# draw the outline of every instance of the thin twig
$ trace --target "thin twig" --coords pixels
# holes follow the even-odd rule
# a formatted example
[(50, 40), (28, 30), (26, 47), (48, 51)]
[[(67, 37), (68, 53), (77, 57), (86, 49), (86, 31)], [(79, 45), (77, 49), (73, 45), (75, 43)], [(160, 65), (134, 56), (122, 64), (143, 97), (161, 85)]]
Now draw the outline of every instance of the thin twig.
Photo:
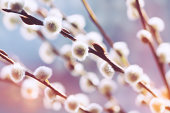
[(71, 39), (72, 41), (76, 41), (76, 39), (72, 36), (70, 32), (69, 32), (65, 29), (63, 28), (60, 33), (65, 37)]
[[(151, 50), (152, 53), (157, 65), (160, 72), (161, 76), (162, 79), (165, 84), (166, 87), (168, 91), (168, 95), (169, 93), (170, 94), (170, 87), (169, 88), (168, 81), (166, 79), (165, 74), (164, 67), (162, 63), (160, 62), (155, 50), (152, 43), (149, 42), (149, 46)], [(169, 96), (170, 99), (170, 95)]]
[(56, 95), (60, 95), (58, 96), (65, 98), (63, 99), (67, 99), (67, 95), (66, 97), (64, 94), (62, 94), (51, 86), (51, 85), (44, 81), (42, 81), (39, 79), (35, 77), (36, 76), (30, 73), (31, 72), (26, 71), (25, 74), (26, 75), (36, 80), (44, 85), (54, 91)]
[(83, 3), (91, 19), (99, 30), (109, 45), (111, 47), (113, 47), (113, 41), (111, 39), (106, 33), (99, 23), (96, 17), (96, 16), (90, 6), (86, 0), (82, 0)]
[[(34, 75), (27, 71), (25, 71), (25, 75), (30, 77), (38, 81), (49, 88), (55, 92), (55, 94), (60, 96), (64, 98), (65, 99), (68, 97), (62, 94), (58, 91), (55, 89), (50, 85), (46, 82), (44, 81), (42, 81), (34, 76)], [(3, 59), (12, 64), (16, 63), (10, 58), (6, 56), (1, 53), (0, 54), (0, 55)], [(11, 62), (12, 61), (14, 62)]]
[(128, 61), (124, 56), (120, 55), (118, 51), (116, 51), (113, 46), (114, 42), (112, 40), (106, 33), (102, 27), (99, 23), (95, 14), (86, 0), (82, 0), (83, 4), (85, 7), (85, 8), (87, 11), (89, 15), (89, 16), (93, 22), (99, 30), (101, 34), (102, 34), (104, 38), (111, 48), (113, 48), (116, 52), (118, 56), (119, 56), (122, 61), (124, 65), (124, 66), (128, 66), (129, 65)]
[[(89, 52), (94, 54), (107, 62), (111, 65), (114, 70), (124, 74), (125, 73), (124, 69), (120, 66), (110, 61), (106, 56), (101, 54), (100, 52), (100, 54), (96, 51), (93, 49), (89, 47)], [(155, 93), (152, 91), (151, 92), (151, 88), (150, 90), (146, 85), (141, 82), (139, 82), (140, 85), (155, 97), (157, 97)]]
[(156, 43), (159, 45), (163, 42), (159, 32), (157, 31), (150, 25), (149, 24), (148, 22), (149, 18), (146, 13), (144, 9), (141, 9), (141, 11), (145, 24), (146, 25), (148, 30), (150, 31), (152, 35), (155, 39)]
[(152, 90), (147, 87), (141, 82), (138, 83), (138, 84), (148, 91), (151, 95), (152, 94), (153, 97), (157, 97), (157, 95), (152, 91), (150, 91)]
[(93, 54), (99, 57), (105, 61), (112, 66), (113, 69), (118, 72), (123, 73), (124, 73), (124, 69), (117, 64), (108, 59), (105, 55), (100, 53), (96, 51), (90, 47), (89, 46), (89, 51), (88, 52)]
[(145, 20), (142, 13), (139, 2), (140, 1), (136, 0), (136, 7), (138, 11), (142, 25), (144, 29), (147, 29)]

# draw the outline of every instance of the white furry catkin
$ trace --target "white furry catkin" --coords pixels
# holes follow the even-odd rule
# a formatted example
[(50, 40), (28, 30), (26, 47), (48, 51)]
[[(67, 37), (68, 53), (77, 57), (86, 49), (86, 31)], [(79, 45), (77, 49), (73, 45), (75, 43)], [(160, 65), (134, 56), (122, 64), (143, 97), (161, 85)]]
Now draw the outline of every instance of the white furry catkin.
[(80, 61), (86, 60), (85, 59), (88, 55), (88, 48), (87, 44), (84, 43), (79, 41), (77, 41), (73, 43), (72, 48), (72, 53), (73, 57), (74, 57)]
[(18, 63), (13, 63), (15, 64), (11, 65), (11, 70), (10, 77), (13, 82), (17, 83), (22, 81), (25, 76), (25, 69)]
[(37, 78), (42, 81), (46, 81), (45, 80), (50, 78), (52, 75), (52, 69), (48, 67), (44, 66), (41, 66), (37, 68), (34, 72), (34, 74), (36, 77)]

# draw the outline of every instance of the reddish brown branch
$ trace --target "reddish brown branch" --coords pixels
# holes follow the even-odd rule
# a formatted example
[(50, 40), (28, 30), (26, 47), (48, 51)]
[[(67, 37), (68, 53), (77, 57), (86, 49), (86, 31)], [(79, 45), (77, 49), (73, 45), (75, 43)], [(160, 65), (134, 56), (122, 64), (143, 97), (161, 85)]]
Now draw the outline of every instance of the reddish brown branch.
[[(168, 91), (168, 94), (170, 94), (170, 86), (168, 85), (168, 81), (166, 79), (165, 75), (164, 66), (159, 60), (159, 58), (158, 58), (155, 50), (152, 43), (149, 43), (149, 48), (150, 46), (151, 51), (156, 62), (158, 68), (161, 75), (161, 77), (163, 81), (164, 82), (166, 87)], [(170, 96), (169, 97), (170, 99)]]
[[(42, 81), (37, 78), (32, 74), (30, 72), (26, 71), (25, 74), (25, 75), (30, 77), (38, 81), (49, 88), (55, 92), (55, 94), (60, 96), (64, 98), (65, 99), (68, 97), (62, 94), (58, 91), (56, 90), (50, 85), (44, 81)], [(0, 52), (0, 56), (5, 60), (12, 64), (16, 63), (11, 59), (9, 57), (5, 56), (1, 53)], [(14, 62), (11, 62), (12, 61)]]
[(152, 92), (154, 91), (150, 91), (152, 90), (147, 87), (141, 82), (138, 83), (138, 84), (148, 91), (151, 95), (152, 94), (153, 97), (157, 97), (155, 93)]
[(115, 63), (114, 63), (110, 60), (103, 54), (100, 53), (96, 51), (90, 47), (89, 46), (89, 51), (88, 52), (93, 54), (99, 57), (105, 61), (112, 66), (113, 69), (118, 72), (123, 73), (124, 73), (124, 69)]
[[(169, 86), (167, 81), (165, 77), (165, 73), (164, 68), (162, 63), (160, 63), (159, 59), (156, 54), (153, 44), (150, 42), (148, 42), (148, 44), (154, 57), (156, 63), (161, 74), (161, 76), (165, 85), (167, 88), (169, 95), (170, 95), (170, 86)], [(141, 24), (142, 22), (143, 29), (147, 30), (147, 26), (145, 25), (147, 25), (142, 13), (139, 2), (139, 0), (136, 0), (136, 7), (140, 16)], [(168, 97), (170, 98), (170, 96)]]
[(144, 29), (147, 29), (145, 20), (142, 13), (139, 2), (140, 1), (136, 0), (136, 7), (138, 11), (142, 25)]

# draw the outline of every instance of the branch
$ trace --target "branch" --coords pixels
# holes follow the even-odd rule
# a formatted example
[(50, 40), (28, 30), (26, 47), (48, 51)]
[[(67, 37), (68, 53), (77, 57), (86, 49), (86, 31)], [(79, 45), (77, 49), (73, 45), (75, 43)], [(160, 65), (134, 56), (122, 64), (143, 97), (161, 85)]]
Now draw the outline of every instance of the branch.
[[(161, 75), (161, 77), (168, 91), (168, 95), (169, 93), (170, 94), (170, 86), (169, 87), (168, 82), (165, 77), (164, 65), (159, 61), (159, 58), (158, 58), (155, 50), (152, 43), (149, 42), (149, 46), (154, 57), (156, 63)], [(169, 97), (170, 99), (170, 95), (169, 95)]]
[[(154, 48), (154, 47), (151, 42), (148, 42), (148, 44), (154, 57), (156, 63), (161, 74), (161, 76), (165, 85), (167, 88), (169, 95), (170, 95), (170, 85), (169, 87), (168, 82), (165, 77), (165, 73), (163, 68), (163, 64), (161, 63), (160, 62), (156, 54), (156, 52)], [(136, 7), (140, 16), (141, 21), (143, 26), (143, 29), (147, 30), (146, 23), (142, 13), (141, 10), (139, 2), (139, 0), (136, 0)], [(168, 97), (170, 98), (170, 96)]]
[(1, 9), (6, 12), (19, 14), (23, 22), (29, 25), (41, 25), (42, 27), (43, 23), (41, 20), (40, 20), (28, 14), (23, 10), (21, 12), (17, 12), (9, 9)]
[(112, 66), (113, 69), (118, 72), (123, 73), (124, 73), (124, 69), (117, 64), (109, 60), (105, 55), (98, 52), (90, 47), (89, 46), (89, 51), (88, 52), (93, 54), (99, 57), (105, 61)]
[(99, 30), (109, 45), (111, 47), (113, 47), (113, 42), (110, 37), (106, 34), (104, 30), (99, 23), (96, 17), (96, 16), (90, 6), (86, 0), (82, 0), (83, 3), (91, 19), (96, 26)]
[(147, 29), (145, 20), (142, 13), (139, 2), (140, 1), (136, 0), (136, 7), (138, 11), (142, 25), (144, 29)]
[[(30, 77), (36, 80), (49, 88), (55, 92), (55, 94), (60, 96), (64, 98), (65, 99), (68, 97), (62, 94), (58, 91), (56, 90), (50, 85), (44, 81), (42, 81), (35, 77), (36, 76), (27, 71), (25, 71), (25, 75)], [(0, 56), (11, 64), (14, 64), (15, 63), (12, 59), (7, 56), (6, 56), (1, 53), (0, 52)], [(14, 62), (11, 62), (12, 61)]]

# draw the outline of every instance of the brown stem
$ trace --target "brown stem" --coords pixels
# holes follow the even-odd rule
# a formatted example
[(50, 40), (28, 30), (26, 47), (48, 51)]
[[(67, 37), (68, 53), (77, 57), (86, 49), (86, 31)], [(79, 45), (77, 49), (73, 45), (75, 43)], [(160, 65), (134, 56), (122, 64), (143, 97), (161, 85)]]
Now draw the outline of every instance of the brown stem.
[(155, 39), (157, 44), (159, 45), (163, 42), (159, 32), (155, 30), (155, 29), (148, 24), (149, 28), (150, 31), (152, 35)]
[[(82, 0), (83, 4), (85, 7), (91, 19), (96, 26), (99, 30), (100, 32), (103, 36), (105, 40), (106, 40), (110, 47), (114, 49), (113, 46), (114, 43), (111, 39), (106, 33), (102, 27), (99, 23), (96, 16), (90, 6), (86, 0)], [(128, 66), (128, 60), (125, 58), (123, 62), (124, 65), (127, 66)], [(117, 50), (116, 52), (121, 59), (122, 61), (122, 57), (123, 57), (125, 56), (121, 56)]]
[[(44, 81), (42, 81), (37, 78), (32, 74), (31, 73), (26, 71), (25, 74), (26, 75), (38, 81), (46, 86), (55, 92), (55, 94), (60, 96), (64, 98), (65, 99), (68, 97), (62, 94), (58, 91), (56, 90), (50, 85)], [(3, 59), (12, 64), (16, 63), (13, 61), (13, 60), (6, 56), (1, 53), (0, 54), (0, 55)]]
[(152, 90), (147, 87), (146, 88), (146, 84), (145, 86), (142, 82), (139, 82), (138, 84), (148, 91), (151, 95), (152, 94), (153, 97), (157, 97), (155, 93), (152, 91), (150, 91)]
[[(168, 94), (170, 94), (170, 88), (168, 84), (168, 81), (166, 80), (164, 68), (163, 64), (159, 61), (159, 58), (158, 58), (155, 50), (152, 43), (148, 42), (150, 43), (148, 43), (150, 48), (155, 60), (161, 75), (161, 77), (168, 91)], [(170, 99), (170, 96), (169, 97)]]
[(63, 99), (67, 99), (67, 96), (66, 96), (62, 94), (51, 86), (51, 85), (44, 81), (42, 81), (39, 79), (35, 77), (36, 76), (30, 73), (31, 72), (26, 71), (25, 74), (26, 75), (36, 80), (44, 85), (54, 91), (56, 95), (60, 95), (58, 96), (65, 98)]
[(98, 22), (98, 21), (95, 14), (94, 13), (90, 6), (86, 0), (82, 0), (83, 3), (91, 19), (96, 26), (99, 30), (109, 45), (111, 47), (113, 47), (113, 42), (110, 37), (109, 37), (101, 26)]
[[(0, 52), (0, 57), (1, 57), (5, 60), (11, 64), (14, 64), (14, 61), (7, 56)], [(2, 50), (1, 49), (1, 51), (2, 51)]]
[(124, 69), (120, 66), (117, 64), (113, 62), (103, 54), (100, 53), (96, 51), (90, 47), (89, 46), (89, 51), (88, 52), (93, 54), (99, 57), (105, 61), (112, 66), (113, 69), (118, 72), (123, 73), (124, 73)]
[(157, 44), (159, 45), (163, 42), (159, 32), (154, 29), (153, 27), (148, 24), (149, 17), (147, 15), (144, 9), (141, 9), (142, 15), (144, 19), (145, 23), (148, 28), (148, 29), (151, 33), (153, 37), (154, 37)]
[(92, 113), (82, 108), (78, 108), (83, 112), (81, 113)]
[[(148, 42), (148, 44), (154, 57), (159, 70), (161, 74), (161, 76), (165, 85), (167, 88), (169, 95), (170, 95), (170, 88), (166, 79), (165, 76), (164, 68), (162, 62), (161, 64), (156, 54), (156, 52), (152, 43), (150, 42)], [(144, 29), (147, 30), (147, 26), (146, 25), (147, 23), (144, 18), (140, 7), (139, 0), (136, 0), (136, 7), (140, 16), (141, 22), (143, 26)], [(170, 98), (170, 96), (168, 97)]]
[(76, 40), (70, 33), (70, 32), (63, 28), (60, 33), (65, 37), (71, 39), (72, 41), (76, 41)]
[(136, 0), (136, 7), (138, 11), (142, 25), (144, 29), (147, 29), (146, 25), (145, 20), (142, 13), (139, 2), (139, 0)]

